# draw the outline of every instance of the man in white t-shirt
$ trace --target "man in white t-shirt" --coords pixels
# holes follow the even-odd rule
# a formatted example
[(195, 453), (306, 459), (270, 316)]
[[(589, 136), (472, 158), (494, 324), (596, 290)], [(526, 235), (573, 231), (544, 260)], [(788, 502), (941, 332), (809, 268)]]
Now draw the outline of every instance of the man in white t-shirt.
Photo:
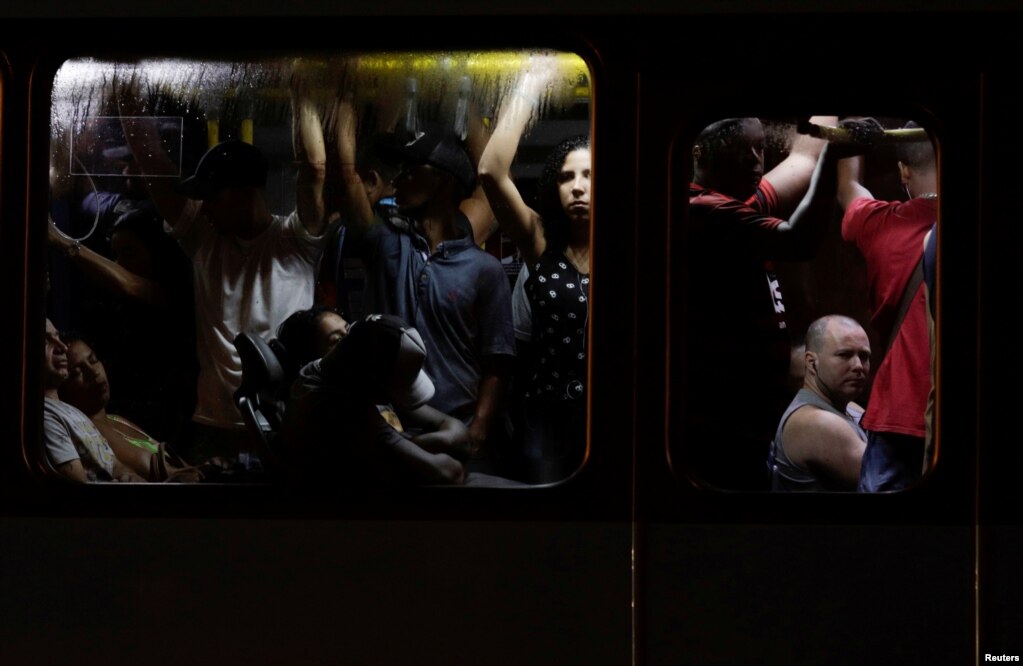
[[(269, 163), (254, 145), (232, 139), (213, 146), (200, 160), (193, 175), (172, 186), (160, 178), (149, 179), (149, 191), (171, 234), (192, 260), (194, 268), (198, 358), (200, 363), (197, 406), (193, 418), (198, 433), (190, 455), (193, 461), (215, 455), (233, 457), (256, 446), (246, 430), (233, 398), (241, 380), (241, 362), (234, 344), (235, 336), (244, 331), (270, 338), (289, 314), (313, 306), (317, 265), (323, 250), (324, 219), (317, 215), (294, 212), (287, 216), (273, 215), (264, 196)], [(317, 170), (299, 170), (299, 190)]]

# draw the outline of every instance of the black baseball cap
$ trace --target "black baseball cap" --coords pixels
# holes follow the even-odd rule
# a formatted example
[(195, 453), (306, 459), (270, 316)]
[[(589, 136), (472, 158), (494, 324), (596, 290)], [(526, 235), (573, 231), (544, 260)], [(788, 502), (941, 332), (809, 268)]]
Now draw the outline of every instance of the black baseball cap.
[(194, 175), (179, 182), (176, 189), (180, 193), (192, 199), (200, 200), (209, 198), (225, 189), (235, 187), (265, 187), (268, 173), (268, 163), (262, 152), (253, 145), (237, 140), (228, 140), (215, 145), (206, 152), (198, 162)]
[(400, 408), (413, 409), (426, 403), (433, 397), (435, 390), (433, 382), (423, 370), (426, 353), (425, 345), (418, 331), (396, 315), (372, 314), (351, 324), (347, 335), (321, 360), (321, 367), (328, 376), (343, 377), (347, 380), (364, 381), (382, 390), (393, 405)]
[(455, 135), (449, 132), (433, 130), (418, 131), (403, 143), (397, 142), (383, 149), (384, 154), (390, 154), (392, 159), (420, 164), (429, 164), (454, 176), (455, 180), (463, 189), (466, 196), (472, 193), (476, 184), (476, 169), (468, 154)]

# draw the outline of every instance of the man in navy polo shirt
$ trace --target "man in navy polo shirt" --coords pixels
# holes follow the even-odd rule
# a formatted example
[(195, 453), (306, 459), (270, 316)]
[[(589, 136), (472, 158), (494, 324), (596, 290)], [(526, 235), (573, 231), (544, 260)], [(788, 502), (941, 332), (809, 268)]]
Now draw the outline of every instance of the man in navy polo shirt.
[(393, 182), (398, 213), (384, 219), (368, 206), (353, 165), (341, 164), (346, 184), (342, 205), (342, 218), (351, 230), (353, 248), (366, 264), (367, 278), (364, 311), (397, 315), (418, 329), (428, 349), (425, 368), (437, 388), (430, 405), (467, 423), (477, 469), (491, 469), (482, 460), (494, 460), (494, 451), (484, 446), (503, 435), (504, 420), (500, 402), (512, 367), (515, 348), (508, 281), (499, 260), (475, 245), (473, 229), (489, 226), (492, 215), (484, 200), (476, 196), (475, 165), (460, 143), (451, 133), (419, 131), (404, 144), (393, 148), (402, 168)]

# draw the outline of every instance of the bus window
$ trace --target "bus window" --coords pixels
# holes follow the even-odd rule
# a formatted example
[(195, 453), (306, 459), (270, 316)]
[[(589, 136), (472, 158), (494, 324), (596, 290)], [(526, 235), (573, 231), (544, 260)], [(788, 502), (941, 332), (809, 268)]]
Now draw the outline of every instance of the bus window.
[(729, 491), (874, 491), (903, 489), (916, 482), (933, 458), (925, 417), (931, 397), (931, 341), (920, 266), (927, 234), (937, 227), (938, 177), (936, 153), (924, 128), (903, 118), (803, 119), (728, 118), (702, 128), (692, 145), (692, 180), (680, 224), (684, 225), (680, 267), (684, 276), (680, 365), (675, 368), (679, 417), (669, 452), (674, 469), (704, 487)]
[(560, 482), (578, 470), (585, 456), (589, 287), (591, 74), (582, 59), (568, 52), (327, 53), (261, 61), (140, 60), (132, 61), (67, 60), (55, 74), (52, 99), (43, 461), (57, 474), (87, 481), (271, 482), (281, 480), (335, 484), (339, 488), (448, 484), (503, 487)]

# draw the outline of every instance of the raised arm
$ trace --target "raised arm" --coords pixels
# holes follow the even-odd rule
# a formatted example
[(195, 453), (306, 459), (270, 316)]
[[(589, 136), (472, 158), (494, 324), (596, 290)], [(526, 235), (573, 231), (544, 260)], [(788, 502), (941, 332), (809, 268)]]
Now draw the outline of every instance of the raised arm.
[[(470, 197), (462, 201), (459, 207), (461, 211), (468, 219), (473, 230), (475, 243), (481, 246), (498, 228), (497, 223), (488, 198), (484, 192), (482, 184), (478, 182)], [(468, 114), (468, 132), (466, 140), (469, 155), (474, 165), (478, 166), (490, 136), (489, 130), (483, 122), (477, 108), (473, 105), (472, 112)]]
[(296, 72), (293, 77), (291, 91), (293, 145), (298, 171), (296, 186), (296, 205), (299, 218), (306, 230), (313, 236), (321, 236), (326, 226), (328, 213), (324, 198), (324, 186), (326, 179), (326, 149), (320, 115), (314, 102), (310, 97), (302, 76)]
[(838, 190), (837, 197), (839, 205), (844, 211), (852, 201), (858, 198), (874, 198), (869, 190), (862, 185), (863, 179), (863, 159), (860, 155), (840, 160), (837, 167), (838, 179)]
[[(797, 205), (806, 192), (826, 141), (798, 133), (793, 140), (789, 155), (763, 177), (775, 188), (779, 203), (779, 211), (783, 216)], [(829, 116), (816, 116), (809, 119), (811, 123), (823, 125), (833, 125), (837, 123), (837, 117)]]
[(152, 305), (161, 305), (166, 302), (164, 291), (157, 282), (140, 276), (84, 246), (76, 245), (75, 241), (62, 233), (51, 219), (49, 223), (48, 242), (66, 255), (91, 279), (104, 289), (138, 301)]
[(481, 185), (501, 229), (516, 245), (528, 263), (533, 264), (545, 250), (546, 244), (539, 214), (526, 204), (511, 177), (510, 169), (526, 126), (539, 105), (541, 95), (554, 74), (553, 62), (540, 60), (522, 74), (513, 92), (505, 97), (498, 116), (497, 124), (481, 156), (478, 169)]
[(357, 168), (356, 115), (352, 101), (346, 97), (337, 101), (334, 111), (334, 122), (336, 130), (336, 141), (341, 173), (339, 203), (342, 222), (355, 228), (365, 230), (373, 223), (374, 214), (371, 202)]
[(775, 245), (766, 253), (774, 258), (795, 260), (809, 258), (817, 248), (826, 228), (833, 216), (838, 187), (838, 165), (843, 159), (858, 155), (868, 150), (881, 130), (873, 121), (848, 119), (842, 121), (841, 125), (854, 128), (859, 139), (855, 142), (826, 144), (820, 155), (812, 172), (808, 189), (793, 214), (785, 221), (778, 225), (772, 241)]
[(166, 223), (172, 227), (186, 219), (192, 219), (198, 215), (201, 202), (194, 201), (177, 192), (174, 188), (176, 182), (183, 174), (179, 173), (179, 166), (172, 161), (164, 149), (154, 118), (143, 116), (141, 101), (142, 90), (137, 79), (133, 78), (117, 89), (117, 102), (125, 137), (134, 159), (139, 168), (149, 196)]

